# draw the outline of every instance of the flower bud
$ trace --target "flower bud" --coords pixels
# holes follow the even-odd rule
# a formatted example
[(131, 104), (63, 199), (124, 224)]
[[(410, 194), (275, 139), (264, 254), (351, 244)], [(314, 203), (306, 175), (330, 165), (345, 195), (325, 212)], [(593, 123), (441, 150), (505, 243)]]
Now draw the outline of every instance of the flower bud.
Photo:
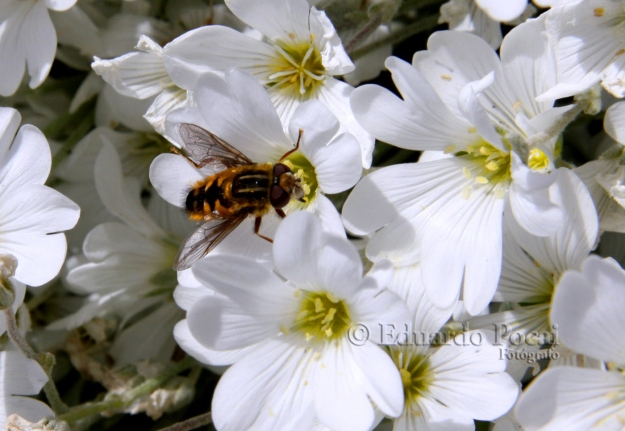
[(3, 254), (0, 257), (0, 310), (6, 309), (13, 304), (15, 297), (15, 293), (12, 285), (9, 279), (10, 277), (14, 276), (17, 265), (17, 260), (13, 255)]

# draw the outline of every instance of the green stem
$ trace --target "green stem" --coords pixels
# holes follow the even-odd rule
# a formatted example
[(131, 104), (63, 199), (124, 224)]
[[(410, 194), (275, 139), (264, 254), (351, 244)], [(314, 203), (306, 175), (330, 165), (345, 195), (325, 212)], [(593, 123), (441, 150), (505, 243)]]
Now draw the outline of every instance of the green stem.
[(354, 50), (350, 55), (352, 62), (388, 44), (397, 44), (419, 33), (435, 28), (438, 24), (438, 15), (432, 15), (419, 20), (396, 31), (381, 39)]
[(410, 11), (413, 11), (436, 4), (442, 4), (445, 2), (442, 0), (404, 0), (402, 4), (399, 9), (399, 14), (404, 14)]
[(344, 46), (345, 51), (349, 54), (377, 29), (381, 24), (383, 20), (383, 14), (379, 13), (373, 17), (351, 38)]
[(103, 401), (87, 403), (71, 408), (68, 412), (57, 417), (57, 419), (70, 423), (96, 415), (111, 410), (119, 410), (130, 406), (133, 402), (142, 397), (150, 394), (160, 387), (170, 379), (185, 370), (193, 366), (195, 362), (192, 357), (187, 356), (181, 361), (166, 370), (156, 377), (146, 381), (122, 395), (115, 396)]
[(34, 310), (54, 295), (55, 290), (54, 286), (48, 286), (46, 289), (34, 296), (25, 304), (27, 309), (30, 311)]
[(58, 137), (59, 134), (73, 123), (77, 122), (84, 118), (87, 114), (95, 109), (96, 100), (95, 96), (81, 104), (75, 112), (69, 112), (60, 116), (52, 123), (42, 130), (48, 139), (54, 139)]
[(70, 155), (76, 145), (91, 129), (94, 123), (94, 111), (90, 110), (84, 117), (83, 116), (77, 126), (54, 156), (52, 160), (52, 169), (56, 168), (62, 161)]
[(7, 333), (10, 339), (27, 358), (37, 361), (42, 367), (48, 378), (47, 382), (44, 386), (44, 391), (52, 409), (57, 415), (66, 412), (68, 409), (62, 400), (52, 378), (52, 368), (54, 364), (54, 355), (47, 353), (43, 355), (47, 363), (43, 363), (42, 357), (35, 352), (21, 334), (17, 326), (12, 307), (9, 307), (4, 310)]
[(211, 412), (209, 412), (204, 414), (196, 416), (185, 421), (177, 423), (171, 426), (157, 430), (160, 431), (186, 431), (195, 429), (212, 423), (212, 416)]

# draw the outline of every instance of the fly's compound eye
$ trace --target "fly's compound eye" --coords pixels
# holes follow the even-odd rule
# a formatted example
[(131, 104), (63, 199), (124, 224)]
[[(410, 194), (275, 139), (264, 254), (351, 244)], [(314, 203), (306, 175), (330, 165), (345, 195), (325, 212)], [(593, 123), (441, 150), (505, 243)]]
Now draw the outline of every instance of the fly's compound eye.
[(291, 198), (289, 193), (282, 188), (278, 185), (274, 184), (271, 189), (270, 200), (271, 205), (275, 208), (282, 208), (288, 204)]
[(290, 168), (284, 164), (280, 163), (277, 163), (273, 168), (274, 177), (279, 179), (281, 175), (288, 172), (292, 172)]

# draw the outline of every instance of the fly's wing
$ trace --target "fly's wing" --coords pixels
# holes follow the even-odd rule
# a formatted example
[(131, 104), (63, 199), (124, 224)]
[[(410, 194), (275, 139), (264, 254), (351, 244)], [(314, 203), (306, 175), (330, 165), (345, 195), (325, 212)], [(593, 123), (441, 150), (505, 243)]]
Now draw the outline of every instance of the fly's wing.
[(193, 124), (185, 123), (177, 124), (177, 130), (184, 148), (189, 158), (201, 167), (209, 165), (222, 165), (226, 168), (254, 163), (242, 153), (218, 137), (204, 129)]
[(177, 271), (181, 271), (190, 267), (197, 261), (206, 255), (213, 249), (232, 231), (247, 217), (246, 213), (238, 216), (225, 218), (214, 218), (200, 224), (195, 229), (185, 240), (178, 253), (175, 259), (174, 268)]

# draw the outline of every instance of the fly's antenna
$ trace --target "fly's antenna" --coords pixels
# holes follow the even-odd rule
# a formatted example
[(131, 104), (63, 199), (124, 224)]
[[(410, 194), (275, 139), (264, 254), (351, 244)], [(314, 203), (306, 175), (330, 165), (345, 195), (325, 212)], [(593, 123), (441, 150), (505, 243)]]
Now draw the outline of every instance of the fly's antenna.
[(279, 160), (279, 162), (280, 162), (293, 153), (299, 149), (300, 143), (303, 133), (303, 129), (299, 129), (299, 133), (297, 142), (295, 147), (291, 150), (284, 154)]

